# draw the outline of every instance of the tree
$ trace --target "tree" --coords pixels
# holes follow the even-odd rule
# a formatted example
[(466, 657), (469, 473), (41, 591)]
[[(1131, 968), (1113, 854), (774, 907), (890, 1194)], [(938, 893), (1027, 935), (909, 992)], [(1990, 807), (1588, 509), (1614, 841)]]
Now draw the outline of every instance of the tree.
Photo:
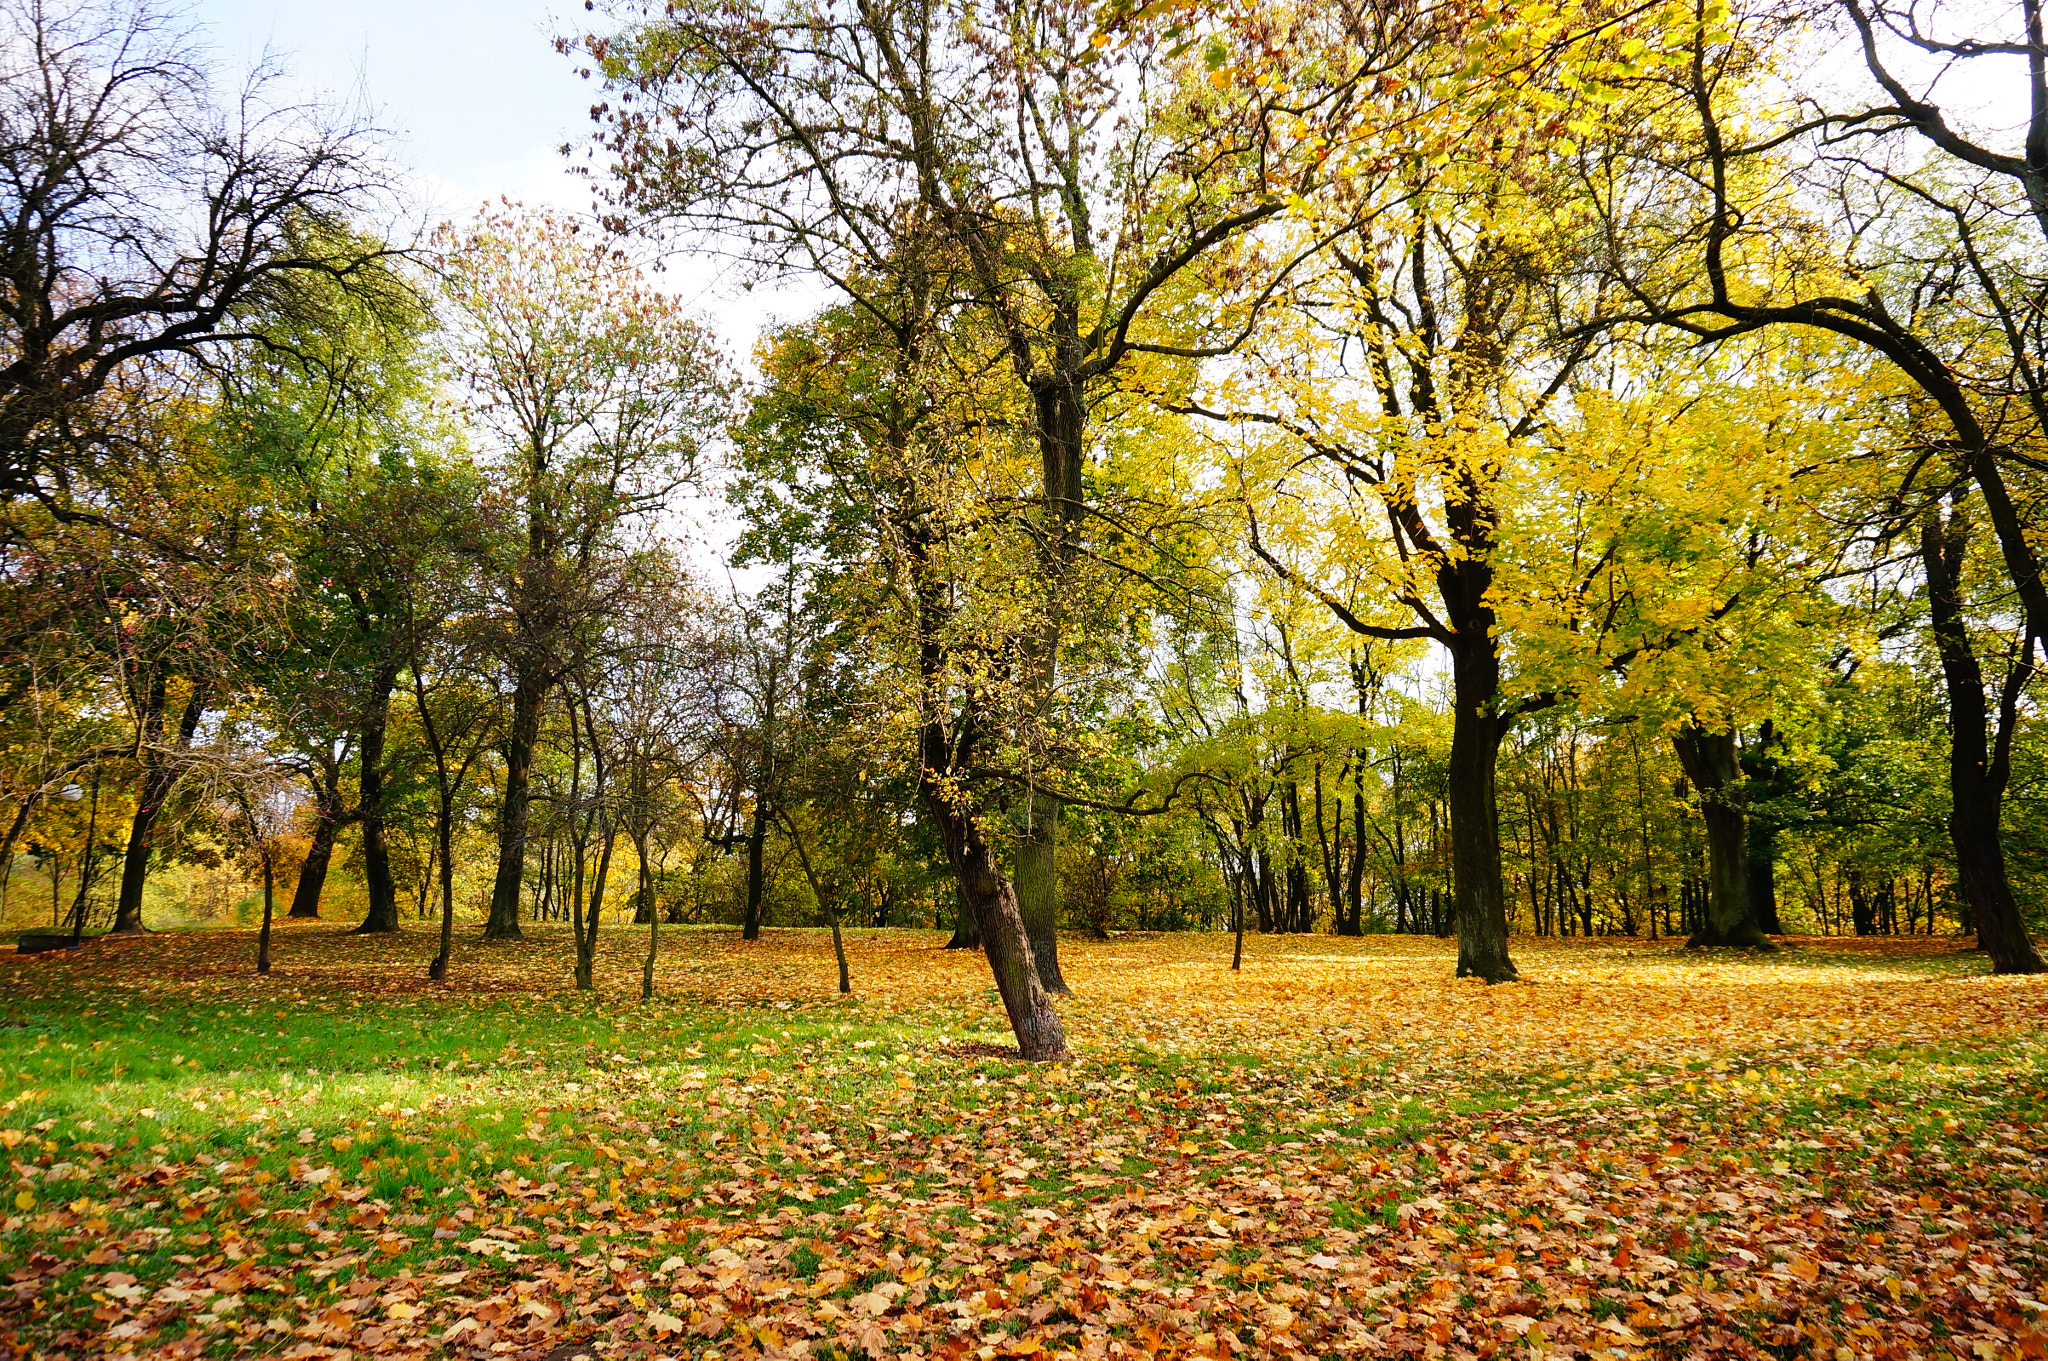
[(188, 21), (152, 0), (8, 0), (0, 13), (0, 347), (0, 502), (34, 502), (60, 517), (104, 515), (104, 507), (89, 491), (100, 463), (148, 455), (119, 421), (106, 421), (102, 398), (141, 368), (184, 371), (254, 337), (248, 319), (317, 307), (308, 289), (376, 290), (390, 277), (366, 267), (390, 253), (383, 243), (347, 231), (354, 219), (382, 201), (386, 175), (361, 125), (321, 111), (271, 107), (265, 99), (272, 72), (258, 71), (227, 113), (219, 108)]
[(496, 646), (511, 697), (503, 733), (498, 862), (486, 937), (517, 937), (534, 751), (547, 698), (577, 667), (618, 586), (625, 526), (658, 510), (693, 467), (701, 444), (720, 421), (725, 388), (709, 338), (675, 301), (653, 289), (623, 252), (588, 224), (508, 206), (460, 231), (444, 227), (440, 237), (449, 310), (446, 349), (478, 431), (492, 442), (488, 467), (499, 493), (520, 520), (519, 532), (500, 536), (487, 576), (495, 592)]
[[(939, 298), (976, 316), (946, 340), (979, 348), (979, 364), (1008, 371), (1012, 419), (1038, 465), (1011, 514), (1032, 545), (1033, 598), (1015, 623), (1022, 747), (1041, 771), (1056, 763), (1059, 676), (1074, 590), (1100, 510), (1090, 476), (1093, 412), (1152, 361), (1225, 355), (1245, 336), (1253, 315), (1313, 244), (1275, 254), (1255, 242), (1255, 231), (1323, 178), (1321, 158), (1281, 150), (1355, 116), (1394, 53), (1423, 41), (1431, 23), (1365, 19), (1349, 29), (1361, 42), (1341, 63), (1299, 68), (1294, 89), (1234, 78), (1295, 35), (1277, 22), (1233, 50), (1230, 31), (1215, 30), (1197, 55), (1176, 27), (1133, 9), (1097, 17), (1088, 6), (1003, 3), (990, 10), (933, 0), (864, 4), (850, 22), (804, 5), (765, 0), (733, 7), (707, 3), (610, 6), (617, 30), (558, 43), (601, 78), (608, 98), (593, 109), (620, 219), (712, 236), (765, 270), (810, 272), (902, 336), (904, 298)], [(1056, 837), (1061, 805), (1050, 791), (1027, 786), (1014, 882), (1043, 986), (1067, 992), (1057, 958)]]
[[(1616, 304), (1592, 326), (1647, 322), (1714, 344), (1768, 330), (1821, 331), (1863, 348), (1898, 387), (1898, 429), (1910, 446), (1899, 462), (1890, 533), (1909, 529), (1926, 508), (1975, 486), (2032, 646), (2048, 646), (2048, 584), (2029, 524), (2048, 428), (2040, 233), (2048, 233), (2048, 75), (2037, 12), (2021, 7), (2021, 32), (1987, 36), (1926, 29), (1914, 7), (1850, 0), (1809, 11), (1841, 17), (1877, 91), (1859, 106), (1795, 87), (1785, 99), (1767, 96), (1760, 55), (1787, 39), (1787, 15), (1771, 8), (1750, 13), (1699, 0), (1679, 63), (1613, 75), (1612, 90), (1633, 89), (1634, 134), (1617, 140), (1664, 209), (1654, 221), (1604, 222), (1598, 270), (1617, 283)], [(2021, 147), (2011, 152), (1972, 137), (1942, 107), (1931, 83), (1917, 88), (1900, 73), (1899, 50), (1937, 58), (1939, 73), (2020, 55), (2030, 112)], [(1974, 913), (1996, 921), (2007, 916), (1997, 863), (1974, 849), (1996, 841), (1999, 829), (1968, 824), (2001, 808), (1977, 774), (1952, 793), (1958, 857), (1979, 867), (1964, 885)], [(1999, 972), (2034, 973), (2047, 968), (2012, 918), (1985, 942)], [(1985, 707), (1952, 686), (1951, 734), (1964, 744), (1950, 770), (1969, 771)], [(1945, 647), (1966, 646), (1966, 634), (1950, 631)]]

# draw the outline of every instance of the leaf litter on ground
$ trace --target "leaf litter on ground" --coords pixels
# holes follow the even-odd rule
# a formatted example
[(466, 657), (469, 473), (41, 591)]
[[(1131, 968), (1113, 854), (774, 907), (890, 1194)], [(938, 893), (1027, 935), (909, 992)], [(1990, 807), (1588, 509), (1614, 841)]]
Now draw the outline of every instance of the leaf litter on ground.
[(668, 931), (655, 1003), (637, 1002), (638, 963), (618, 936), (592, 996), (571, 991), (558, 933), (459, 951), (451, 985), (424, 981), (425, 937), (363, 938), (314, 924), (281, 933), (276, 973), (256, 978), (241, 933), (166, 934), (101, 954), (0, 959), (0, 1132), (13, 1180), (0, 1229), (0, 1332), (35, 1357), (500, 1357), (1495, 1356), (1995, 1357), (2048, 1355), (2043, 1259), (2044, 982), (1991, 977), (1953, 942), (1810, 940), (1777, 956), (1703, 955), (1643, 941), (1517, 941), (1526, 985), (1457, 983), (1447, 943), (1409, 938), (1258, 937), (1233, 975), (1226, 941), (1192, 934), (1062, 942), (1080, 994), (1061, 1003), (1077, 1058), (1065, 1065), (1014, 1062), (982, 960), (919, 931), (850, 932), (856, 993), (840, 1000), (828, 940), (813, 932)]

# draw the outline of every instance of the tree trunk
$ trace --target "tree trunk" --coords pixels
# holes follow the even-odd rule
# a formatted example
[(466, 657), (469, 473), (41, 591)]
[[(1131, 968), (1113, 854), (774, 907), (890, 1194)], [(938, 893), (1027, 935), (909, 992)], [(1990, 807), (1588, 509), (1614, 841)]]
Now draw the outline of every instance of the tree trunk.
[(765, 790), (757, 793), (752, 826), (748, 841), (748, 868), (743, 925), (743, 940), (756, 941), (761, 933), (765, 879), (764, 855), (769, 816), (768, 796)]
[(362, 721), (358, 745), (360, 770), (357, 818), (361, 830), (368, 908), (357, 933), (386, 933), (400, 930), (396, 885), (391, 866), (384, 819), (385, 776), (383, 758), (388, 728), (390, 693), (396, 681), (395, 667), (375, 674)]
[(1499, 665), (1493, 638), (1483, 634), (1473, 639), (1461, 635), (1453, 654), (1454, 728), (1449, 756), (1447, 809), (1452, 850), (1453, 914), (1459, 945), (1457, 977), (1476, 976), (1494, 984), (1519, 977), (1509, 953), (1496, 798), (1498, 751), (1505, 727), (1496, 712), (1499, 687)]
[(1966, 628), (1961, 579), (1970, 526), (1960, 509), (1943, 522), (1931, 511), (1922, 522), (1922, 551), (1930, 607), (1931, 631), (1941, 660), (1949, 710), (1951, 807), (1949, 825), (1962, 899), (1974, 923), (1979, 946), (1990, 957), (1995, 974), (2036, 974), (2048, 971), (2027, 932), (2009, 883), (2001, 835), (2002, 805), (2009, 775), (2010, 746), (2018, 716), (2018, 695), (2032, 672), (2030, 643), (2024, 643), (2000, 700), (1996, 738), (1987, 732), (1991, 720), (1982, 671)]
[(579, 919), (574, 925), (576, 940), (575, 987), (581, 991), (594, 990), (594, 963), (601, 909), (616, 841), (616, 830), (607, 824), (601, 831), (599, 859), (590, 883), (587, 906), (584, 902), (580, 883), (575, 898)]
[(1065, 983), (1058, 961), (1056, 928), (1058, 913), (1057, 867), (1057, 835), (1061, 806), (1057, 800), (1035, 789), (1029, 796), (1029, 827), (1019, 836), (1014, 853), (1014, 886), (1041, 984), (1052, 994), (1071, 995), (1071, 988)]
[(654, 909), (653, 877), (648, 861), (646, 828), (642, 826), (635, 829), (634, 840), (638, 869), (639, 892), (634, 923), (647, 925), (649, 929), (647, 952), (643, 964), (641, 997), (643, 1001), (651, 1001), (654, 991), (654, 975), (659, 943), (659, 915)]
[(1751, 915), (1760, 930), (1769, 935), (1784, 935), (1775, 885), (1775, 870), (1778, 857), (1778, 828), (1752, 817), (1748, 831), (1747, 874)]
[(1707, 894), (1702, 923), (1687, 942), (1688, 947), (1739, 947), (1769, 950), (1776, 947), (1759, 931), (1750, 902), (1747, 821), (1742, 801), (1745, 781), (1739, 763), (1734, 731), (1711, 732), (1689, 720), (1673, 734), (1674, 747), (1687, 777), (1698, 792), (1707, 850)]
[(522, 936), (518, 918), (529, 826), (531, 765), (548, 687), (534, 666), (520, 675), (514, 691), (511, 717), (504, 746), (505, 776), (499, 811), (499, 853), (488, 918), (484, 933), (485, 939), (516, 939)]
[(270, 849), (265, 845), (260, 848), (263, 876), (264, 908), (258, 943), (257, 972), (261, 975), (267, 975), (271, 969), (271, 943), (274, 909), (274, 872)]
[(955, 913), (955, 927), (951, 937), (943, 948), (979, 950), (982, 946), (978, 923), (974, 914), (967, 904), (964, 894), (956, 894)]
[(205, 707), (206, 688), (195, 680), (190, 698), (181, 715), (174, 752), (166, 753), (159, 748), (166, 691), (166, 680), (160, 675), (154, 685), (144, 723), (143, 780), (124, 856), (123, 871), (113, 931), (121, 933), (142, 932), (141, 908), (154, 832), (165, 801), (183, 773), (175, 756), (189, 749)]
[(969, 811), (956, 809), (937, 777), (946, 747), (944, 732), (932, 724), (925, 737), (926, 768), (921, 779), (926, 804), (942, 837), (965, 904), (972, 914), (1022, 1057), (1028, 1060), (1052, 1060), (1067, 1057), (1063, 1028), (1038, 975), (1030, 943), (1011, 883), (1001, 872), (991, 847)]
[(318, 919), (320, 902), (338, 834), (345, 821), (341, 800), (339, 762), (323, 761), (322, 777), (314, 791), (316, 819), (308, 852), (301, 865), (287, 917)]

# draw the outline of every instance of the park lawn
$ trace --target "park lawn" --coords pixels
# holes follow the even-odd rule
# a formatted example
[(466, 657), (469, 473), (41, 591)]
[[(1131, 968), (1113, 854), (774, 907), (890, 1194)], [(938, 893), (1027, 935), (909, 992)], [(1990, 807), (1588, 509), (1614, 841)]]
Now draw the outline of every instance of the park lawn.
[(1027, 1356), (2041, 1356), (2048, 1351), (2042, 1124), (2048, 1105), (2048, 981), (1995, 979), (1952, 941), (1809, 941), (1773, 957), (1687, 955), (1662, 942), (1516, 942), (1525, 984), (1456, 983), (1449, 943), (1405, 938), (1255, 937), (1236, 976), (1225, 937), (1171, 936), (1063, 942), (1079, 995), (1061, 1003), (1076, 1061), (1032, 1067), (1012, 1061), (984, 964), (926, 932), (850, 932), (854, 995), (842, 1000), (823, 933), (666, 929), (654, 1002), (638, 1001), (641, 934), (606, 937), (595, 995), (571, 990), (567, 933), (458, 949), (447, 987), (424, 980), (430, 937), (358, 938), (327, 924), (281, 929), (273, 975), (257, 978), (249, 933), (177, 932), (66, 956), (0, 957), (0, 1134), (11, 1168), (0, 1202), (0, 1334), (28, 1356)]

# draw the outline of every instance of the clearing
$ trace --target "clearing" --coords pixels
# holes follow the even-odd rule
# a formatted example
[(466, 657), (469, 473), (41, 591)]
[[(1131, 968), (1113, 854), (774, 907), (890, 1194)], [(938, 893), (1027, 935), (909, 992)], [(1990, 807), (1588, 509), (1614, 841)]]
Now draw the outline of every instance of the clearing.
[(928, 932), (849, 932), (855, 995), (842, 1000), (824, 933), (668, 929), (653, 1004), (640, 1004), (637, 937), (606, 939), (595, 996), (570, 989), (566, 932), (458, 949), (449, 986), (427, 983), (428, 935), (369, 938), (297, 923), (279, 931), (274, 974), (258, 979), (248, 933), (172, 933), (68, 955), (0, 957), (0, 1139), (11, 1163), (0, 1243), (0, 1331), (28, 1356), (522, 1357), (1188, 1355), (2040, 1357), (2048, 1347), (2042, 1238), (2048, 979), (1994, 979), (1953, 941), (1811, 940), (1772, 958), (1691, 955), (1646, 941), (1514, 942), (1528, 984), (1456, 984), (1449, 942), (1409, 938), (1255, 937), (1233, 976), (1227, 938), (1187, 935), (1062, 942), (1080, 996), (1061, 1003), (1077, 1061), (1031, 1068), (1000, 1056), (1007, 1037), (983, 962)]

